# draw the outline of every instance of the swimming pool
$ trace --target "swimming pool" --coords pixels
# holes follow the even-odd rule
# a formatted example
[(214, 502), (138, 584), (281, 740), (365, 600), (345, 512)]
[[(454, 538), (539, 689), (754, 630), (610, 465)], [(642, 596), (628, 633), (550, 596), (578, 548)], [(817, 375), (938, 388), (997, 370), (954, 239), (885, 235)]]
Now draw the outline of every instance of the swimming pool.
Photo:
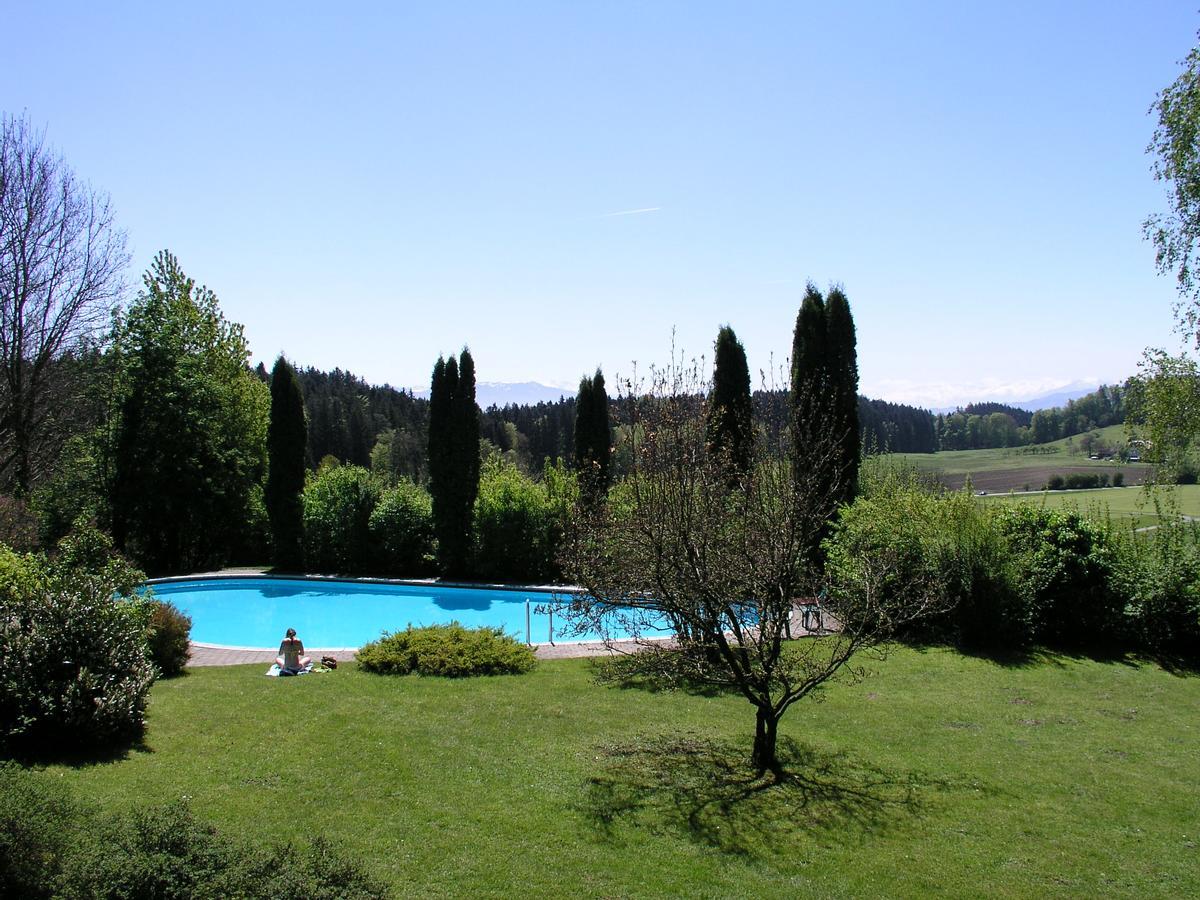
[(276, 648), (287, 628), (294, 628), (307, 646), (315, 648), (357, 647), (379, 638), (382, 632), (456, 621), (468, 627), (489, 626), (503, 628), (507, 634), (536, 643), (560, 641), (599, 640), (599, 634), (566, 634), (560, 609), (571, 599), (569, 594), (546, 591), (310, 579), (220, 577), (150, 582), (156, 596), (170, 602), (193, 619), (191, 638), (194, 642), (239, 647)]

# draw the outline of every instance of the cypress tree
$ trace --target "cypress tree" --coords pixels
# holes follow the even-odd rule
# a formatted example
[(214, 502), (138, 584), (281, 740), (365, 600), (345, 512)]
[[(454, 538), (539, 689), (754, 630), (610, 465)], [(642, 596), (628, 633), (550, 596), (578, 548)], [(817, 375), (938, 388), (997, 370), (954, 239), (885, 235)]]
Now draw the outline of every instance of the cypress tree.
[(715, 344), (715, 358), (712, 393), (710, 397), (706, 433), (709, 451), (721, 455), (728, 461), (732, 482), (747, 473), (751, 464), (753, 436), (752, 425), (752, 406), (749, 369), (744, 348), (731, 327), (727, 325), (720, 329)]
[(465, 348), (457, 361), (452, 355), (447, 361), (440, 357), (434, 368), (431, 384), (429, 423), (429, 470), (435, 532), (438, 540), (439, 565), (444, 575), (459, 576), (467, 574), (473, 509), (478, 490), (480, 472), (479, 449), (479, 412), (475, 400), (475, 373), (473, 359)]
[(848, 301), (839, 285), (831, 289), (826, 300), (830, 376), (833, 392), (833, 428), (841, 443), (839, 464), (841, 481), (840, 502), (848, 502), (852, 500), (856, 491), (861, 452), (861, 437), (859, 417), (857, 356), (855, 328)]
[(599, 367), (591, 378), (584, 376), (581, 380), (576, 403), (576, 416), (574, 434), (574, 456), (584, 498), (587, 502), (593, 502), (606, 496), (610, 478), (611, 432), (609, 406), (604, 377)]
[(305, 483), (307, 436), (304, 401), (300, 385), (294, 370), (281, 354), (274, 365), (270, 378), (271, 404), (267, 438), (268, 472), (264, 498), (272, 530), (272, 561), (275, 568), (290, 571), (302, 571), (304, 567), (302, 495)]
[(449, 431), (451, 400), (447, 375), (447, 363), (440, 355), (433, 369), (431, 383), (428, 433), (428, 461), (434, 528), (438, 543), (439, 562), (443, 559), (446, 547), (453, 543), (453, 538), (449, 533), (447, 510), (450, 504), (450, 482), (453, 470), (450, 458), (450, 442)]
[[(809, 282), (798, 314), (794, 335), (791, 365), (790, 419), (792, 472), (797, 489), (797, 502), (806, 503), (825, 520), (834, 514), (837, 500), (841, 495), (839, 477), (840, 446), (831, 446), (834, 408), (830, 379), (826, 305), (819, 290)], [(820, 543), (827, 531), (823, 528), (813, 531), (807, 553), (810, 563), (817, 567), (822, 564)]]
[(460, 353), (456, 388), (454, 393), (455, 441), (453, 452), (457, 467), (454, 526), (459, 543), (456, 557), (452, 559), (452, 566), (458, 573), (466, 574), (469, 567), (474, 507), (478, 494), (480, 478), (480, 415), (476, 400), (476, 379), (473, 359), (468, 349), (464, 348)]
[(828, 375), (827, 362), (828, 352), (825, 302), (820, 292), (810, 281), (807, 287), (797, 318), (794, 334), (791, 364), (791, 419), (793, 464), (798, 473), (807, 467), (807, 449), (821, 440), (828, 425)]

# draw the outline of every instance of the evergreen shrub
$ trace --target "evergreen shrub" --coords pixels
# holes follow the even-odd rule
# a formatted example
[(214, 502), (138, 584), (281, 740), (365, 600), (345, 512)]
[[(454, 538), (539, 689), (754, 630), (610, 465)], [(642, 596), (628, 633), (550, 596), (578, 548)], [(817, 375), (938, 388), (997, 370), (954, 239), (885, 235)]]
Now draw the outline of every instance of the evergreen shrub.
[(34, 900), (51, 897), (69, 842), (69, 835), (79, 812), (59, 783), (51, 782), (39, 773), (30, 772), (11, 762), (0, 763), (0, 897), (27, 898)]
[(367, 644), (358, 651), (357, 662), (363, 670), (380, 674), (412, 674), (463, 677), (479, 675), (522, 674), (532, 670), (536, 663), (534, 650), (497, 628), (467, 628), (456, 622), (448, 624), (418, 628), (409, 627), (405, 631), (385, 634), (377, 641)]
[(258, 848), (220, 834), (215, 828), (196, 819), (184, 803), (177, 802), (107, 814), (76, 804), (57, 783), (14, 764), (0, 764), (0, 897), (84, 899), (102, 898), (167, 898), (273, 900), (277, 897), (302, 897), (317, 900), (373, 900), (391, 894), (354, 861), (344, 857), (319, 836), (302, 849), (288, 843)]

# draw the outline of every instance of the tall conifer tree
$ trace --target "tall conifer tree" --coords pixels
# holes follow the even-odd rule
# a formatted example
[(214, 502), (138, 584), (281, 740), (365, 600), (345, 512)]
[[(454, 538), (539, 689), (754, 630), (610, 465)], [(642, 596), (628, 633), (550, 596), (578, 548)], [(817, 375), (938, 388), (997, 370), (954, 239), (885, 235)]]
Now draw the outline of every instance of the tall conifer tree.
[(475, 400), (475, 373), (473, 359), (465, 348), (457, 361), (452, 355), (448, 360), (439, 359), (434, 368), (431, 386), (429, 432), (429, 464), (434, 526), (438, 541), (439, 564), (444, 575), (459, 576), (468, 574), (473, 509), (478, 490), (480, 472), (479, 449), (479, 412)]
[(753, 437), (750, 377), (745, 349), (730, 326), (720, 328), (715, 344), (715, 359), (712, 390), (706, 427), (708, 448), (728, 460), (732, 481), (745, 475), (751, 463)]
[(794, 334), (791, 363), (791, 391), (790, 395), (793, 465), (799, 469), (806, 468), (805, 447), (813, 444), (818, 433), (828, 427), (827, 330), (824, 300), (819, 290), (809, 282), (797, 318)]
[(857, 486), (861, 449), (858, 395), (858, 375), (855, 328), (848, 300), (840, 286), (834, 286), (827, 295), (826, 308), (830, 377), (833, 393), (833, 428), (841, 443), (841, 502), (848, 502), (853, 499)]
[[(810, 281), (800, 307), (794, 333), (791, 373), (790, 412), (792, 468), (795, 484), (810, 484), (809, 494), (821, 498), (828, 508), (811, 510), (824, 518), (832, 516), (836, 508), (834, 487), (839, 474), (839, 454), (830, 453), (831, 443), (828, 436), (833, 426), (833, 400), (831, 393), (826, 305), (820, 292)], [(806, 554), (813, 565), (820, 564), (820, 543), (824, 532), (814, 531)]]
[(271, 401), (267, 440), (268, 472), (264, 497), (272, 532), (272, 561), (275, 568), (289, 571), (302, 571), (304, 567), (302, 495), (305, 483), (307, 429), (302, 391), (294, 369), (281, 354), (274, 365), (270, 379)]
[(610, 477), (611, 431), (608, 399), (604, 377), (599, 367), (592, 377), (585, 376), (581, 379), (579, 392), (576, 402), (576, 416), (574, 438), (575, 464), (581, 480), (581, 489), (589, 502), (606, 497)]

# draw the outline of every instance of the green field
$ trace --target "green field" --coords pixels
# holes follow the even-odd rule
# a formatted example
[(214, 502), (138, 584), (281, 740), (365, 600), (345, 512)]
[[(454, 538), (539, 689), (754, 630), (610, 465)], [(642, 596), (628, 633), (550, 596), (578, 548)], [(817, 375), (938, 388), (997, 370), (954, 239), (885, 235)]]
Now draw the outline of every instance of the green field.
[(759, 780), (743, 766), (754, 719), (743, 698), (598, 687), (585, 660), (548, 661), (529, 676), (450, 680), (370, 676), (349, 665), (329, 674), (295, 679), (263, 678), (263, 666), (202, 669), (154, 686), (146, 744), (119, 761), (47, 768), (83, 798), (108, 808), (188, 797), (195, 812), (228, 833), (262, 842), (327, 834), (405, 896), (772, 897), (821, 896), (1195, 896), (1200, 890), (1196, 798), (1199, 770), (1200, 678), (1173, 676), (1151, 664), (1105, 663), (1048, 655), (1013, 668), (943, 650), (903, 650), (880, 663), (863, 683), (830, 686), (823, 701), (796, 706), (780, 727), (793, 779), (778, 785)]
[[(930, 454), (904, 453), (887, 454), (878, 458), (885, 464), (910, 467), (923, 474), (936, 478), (952, 489), (963, 488), (968, 478), (974, 487), (991, 491), (1038, 490), (1053, 474), (1068, 474), (1073, 471), (1112, 475), (1121, 472), (1127, 484), (1139, 484), (1149, 476), (1151, 467), (1142, 463), (1119, 463), (1111, 460), (1091, 459), (1080, 447), (1081, 435), (1045, 444), (1026, 447), (974, 450), (946, 451)], [(1108, 446), (1122, 446), (1126, 443), (1124, 425), (1114, 425), (1095, 431)]]
[(1027, 494), (993, 494), (981, 499), (988, 503), (1011, 503), (1024, 502), (1048, 508), (1074, 510), (1093, 517), (1108, 518), (1119, 524), (1131, 523), (1135, 527), (1146, 527), (1159, 524), (1165, 519), (1179, 517), (1200, 518), (1200, 485), (1185, 485), (1170, 487), (1157, 487), (1152, 494), (1139, 487), (1113, 488), (1093, 490), (1039, 492)]

